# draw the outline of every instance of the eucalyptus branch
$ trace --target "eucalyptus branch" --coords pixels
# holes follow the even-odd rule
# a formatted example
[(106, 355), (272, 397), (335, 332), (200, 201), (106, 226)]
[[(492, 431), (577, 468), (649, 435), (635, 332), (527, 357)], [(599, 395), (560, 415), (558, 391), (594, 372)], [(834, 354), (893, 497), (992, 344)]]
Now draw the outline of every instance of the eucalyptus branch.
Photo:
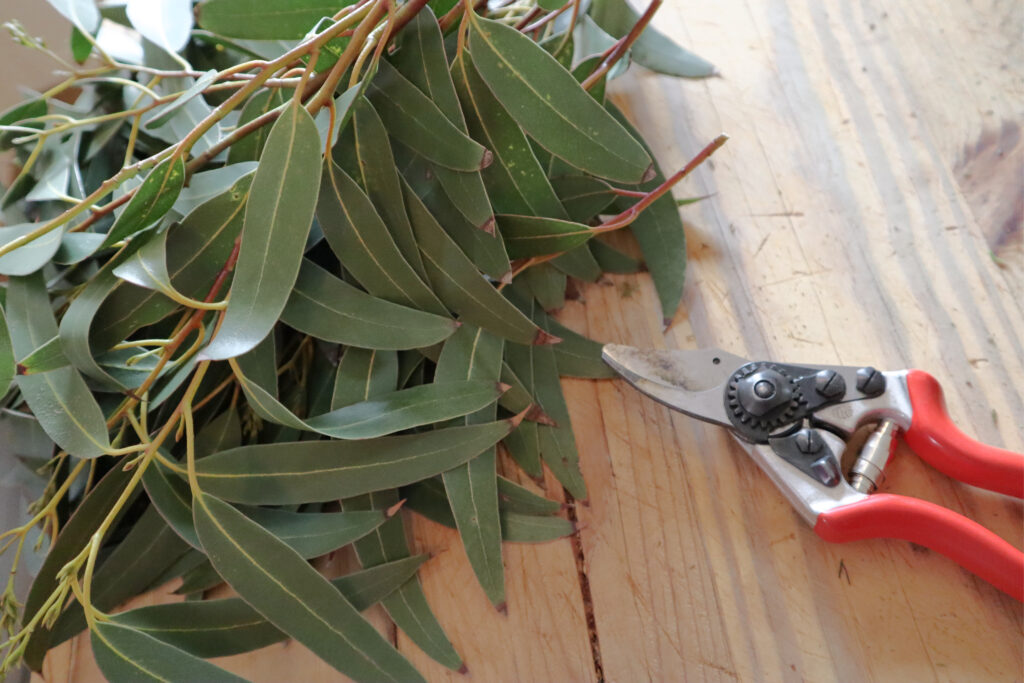
[(662, 4), (663, 0), (653, 0), (626, 36), (621, 39), (603, 54), (604, 59), (595, 71), (590, 74), (582, 83), (584, 89), (589, 90), (623, 57), (640, 36)]

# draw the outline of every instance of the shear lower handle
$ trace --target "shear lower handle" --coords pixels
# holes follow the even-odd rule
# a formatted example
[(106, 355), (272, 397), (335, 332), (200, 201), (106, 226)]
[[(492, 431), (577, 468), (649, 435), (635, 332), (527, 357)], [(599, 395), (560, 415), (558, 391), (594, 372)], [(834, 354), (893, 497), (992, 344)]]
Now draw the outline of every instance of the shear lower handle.
[(946, 508), (919, 499), (889, 494), (876, 494), (860, 501), (819, 514), (814, 530), (823, 540), (840, 543), (876, 538), (885, 538), (905, 540), (927, 547), (948, 557), (964, 568), (1019, 601), (1024, 601), (1024, 553), (981, 525)]
[(1024, 455), (981, 443), (966, 435), (955, 426), (946, 411), (942, 389), (937, 380), (927, 373), (919, 370), (911, 370), (907, 376), (908, 391), (912, 407), (912, 421), (905, 433), (906, 442), (922, 459), (949, 476), (965, 483), (1019, 498), (1024, 498)]

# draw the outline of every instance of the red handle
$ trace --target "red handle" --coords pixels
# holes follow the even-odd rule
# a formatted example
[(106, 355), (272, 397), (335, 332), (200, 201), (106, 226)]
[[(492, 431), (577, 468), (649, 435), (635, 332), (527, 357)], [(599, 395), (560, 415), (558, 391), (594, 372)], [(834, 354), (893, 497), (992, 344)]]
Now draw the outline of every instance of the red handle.
[(1019, 601), (1024, 601), (1024, 553), (983, 526), (946, 508), (919, 499), (889, 494), (876, 494), (858, 502), (839, 507), (819, 515), (814, 530), (823, 540), (840, 543), (875, 538), (889, 538), (910, 541), (929, 548), (950, 558), (966, 569)]
[(946, 411), (942, 390), (937, 380), (927, 373), (919, 370), (910, 370), (907, 376), (908, 391), (912, 407), (911, 427), (904, 433), (906, 442), (922, 459), (949, 476), (965, 483), (1019, 498), (1024, 498), (1024, 455), (981, 443), (964, 434), (954, 425)]

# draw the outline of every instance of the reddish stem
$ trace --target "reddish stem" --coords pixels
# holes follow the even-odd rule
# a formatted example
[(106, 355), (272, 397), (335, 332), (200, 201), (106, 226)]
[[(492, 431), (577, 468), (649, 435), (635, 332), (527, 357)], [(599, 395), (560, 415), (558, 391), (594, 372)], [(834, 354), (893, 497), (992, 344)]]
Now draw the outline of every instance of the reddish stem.
[(663, 0), (653, 0), (627, 35), (620, 40), (605, 53), (605, 57), (599, 66), (582, 84), (583, 88), (588, 90), (592, 87), (621, 59), (640, 36), (642, 32), (650, 22), (654, 14), (661, 5)]

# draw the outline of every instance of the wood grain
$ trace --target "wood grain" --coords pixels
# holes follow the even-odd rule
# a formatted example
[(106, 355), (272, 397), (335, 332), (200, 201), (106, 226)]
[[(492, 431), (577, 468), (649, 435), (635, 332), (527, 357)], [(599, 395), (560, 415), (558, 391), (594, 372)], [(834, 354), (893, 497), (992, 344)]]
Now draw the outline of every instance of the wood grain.
[[(654, 24), (718, 65), (723, 77), (691, 83), (662, 78), (637, 68), (615, 84), (614, 94), (656, 149), (664, 167), (674, 170), (721, 130), (731, 134), (730, 142), (676, 194), (714, 196), (688, 208), (689, 270), (684, 305), (667, 333), (663, 333), (652, 286), (646, 275), (609, 277), (588, 287), (560, 315), (564, 323), (602, 340), (658, 348), (718, 346), (740, 354), (814, 363), (872, 364), (880, 368), (920, 367), (942, 379), (951, 416), (968, 432), (991, 443), (1023, 451), (1024, 295), (1022, 83), (1020, 38), (1024, 15), (1018, 2), (924, 0), (914, 3), (754, 0), (666, 4)], [(410, 525), (416, 548), (436, 555), (423, 571), (424, 588), (469, 666), (468, 676), (438, 668), (399, 635), (397, 643), (433, 681), (1020, 681), (1024, 667), (1022, 606), (935, 553), (900, 542), (875, 541), (833, 546), (819, 540), (723, 430), (669, 412), (616, 381), (565, 381), (590, 499), (574, 508), (582, 529), (577, 538), (541, 546), (505, 546), (510, 613), (495, 613), (479, 590), (453, 532), (418, 519)], [(1024, 538), (1022, 504), (952, 482), (901, 448), (889, 471), (889, 489), (931, 500), (974, 518), (1020, 547)], [(230, 668), (255, 680), (341, 680), (295, 644), (232, 660)], [(86, 646), (69, 666), (67, 652), (48, 659), (49, 681), (94, 681)]]

